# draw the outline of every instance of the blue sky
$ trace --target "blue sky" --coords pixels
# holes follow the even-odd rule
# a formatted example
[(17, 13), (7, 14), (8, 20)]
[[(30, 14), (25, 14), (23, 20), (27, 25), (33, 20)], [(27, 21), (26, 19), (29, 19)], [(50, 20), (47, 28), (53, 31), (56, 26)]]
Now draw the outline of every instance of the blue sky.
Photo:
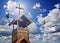
[[(31, 12), (33, 16), (35, 13), (35, 16), (41, 13), (41, 12), (39, 12), (35, 11), (37, 10), (32, 9), (33, 5), (36, 3), (40, 3), (42, 9), (46, 9), (48, 10), (44, 13), (42, 12), (43, 13), (45, 17), (49, 11), (50, 10), (56, 7), (53, 6), (58, 3), (60, 3), (60, 1), (58, 0), (51, 0), (53, 1), (49, 0), (16, 0), (18, 1), (14, 0), (12, 0), (17, 2), (20, 3), (20, 1), (23, 5), (24, 3), (24, 5), (26, 8), (25, 7), (26, 10)], [(5, 0), (0, 0), (0, 10), (1, 8), (0, 12), (1, 12), (0, 16), (4, 16), (6, 11), (5, 8), (2, 7), (9, 1), (7, 0), (3, 1)], [(33, 12), (34, 10), (34, 14)], [(3, 12), (3, 10), (4, 10), (4, 11)]]
[[(45, 43), (45, 42), (47, 43), (46, 40), (48, 39), (48, 40), (51, 40), (51, 37), (52, 37), (52, 41), (54, 42), (53, 40), (60, 40), (60, 39), (57, 38), (60, 38), (60, 35), (57, 35), (60, 34), (60, 29), (59, 29), (60, 28), (60, 21), (59, 21), (60, 20), (60, 0), (0, 0), (0, 28), (5, 28), (5, 29), (0, 29), (1, 30), (0, 32), (1, 32), (0, 35), (5, 36), (4, 34), (4, 31), (6, 33), (6, 36), (8, 36), (11, 35), (11, 31), (12, 29), (8, 29), (10, 27), (7, 24), (10, 23), (18, 15), (19, 12), (17, 11), (16, 6), (18, 6), (20, 4), (24, 6), (24, 9), (21, 14), (24, 13), (28, 18), (31, 19), (32, 22), (32, 24), (30, 24), (28, 27), (29, 27), (30, 34), (29, 35), (30, 35), (30, 39), (32, 43), (40, 43), (41, 42), (41, 43)], [(6, 15), (9, 10), (9, 16), (10, 18), (6, 18)], [(49, 34), (49, 37), (47, 38), (47, 33)], [(45, 21), (45, 24), (42, 23)], [(49, 30), (46, 30), (48, 28)], [(5, 30), (8, 29), (8, 31)], [(59, 42), (56, 42), (56, 43), (59, 43)], [(8, 32), (8, 31), (10, 31)], [(53, 37), (53, 36), (55, 36)], [(50, 43), (52, 43), (50, 42)], [(8, 27), (7, 26), (8, 26)], [(55, 37), (56, 37), (56, 38)], [(55, 38), (55, 39), (54, 38)]]

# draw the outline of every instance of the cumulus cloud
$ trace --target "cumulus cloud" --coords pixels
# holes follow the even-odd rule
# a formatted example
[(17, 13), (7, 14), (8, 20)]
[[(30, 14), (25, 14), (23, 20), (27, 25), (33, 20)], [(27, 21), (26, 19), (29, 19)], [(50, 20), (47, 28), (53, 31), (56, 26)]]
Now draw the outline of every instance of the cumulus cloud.
[(0, 38), (0, 43), (12, 43), (11, 36), (3, 36), (1, 37)]
[(0, 20), (0, 25), (5, 25), (7, 22), (4, 20)]
[(36, 34), (35, 37), (37, 40), (42, 36), (40, 34)]
[(29, 31), (29, 35), (30, 37), (31, 43), (37, 43), (35, 41), (39, 42), (39, 41), (41, 37), (41, 36), (36, 23), (32, 22), (28, 27)]
[(11, 43), (12, 42), (11, 38), (12, 39), (11, 35), (12, 33), (12, 27), (10, 27), (7, 25), (0, 25), (0, 43)]
[(60, 32), (55, 33), (49, 34), (48, 35), (48, 40), (55, 41), (57, 40), (58, 42), (60, 39)]
[(43, 14), (39, 14), (41, 15), (37, 16), (38, 20), (39, 23), (42, 24), (43, 24), (44, 19), (43, 16), (42, 18)]
[[(57, 40), (57, 39), (59, 35), (57, 37), (57, 35), (59, 31), (58, 30), (60, 30), (60, 11), (59, 8), (60, 7), (59, 4), (54, 5), (57, 7), (51, 10), (46, 17), (40, 16), (41, 14), (37, 17), (38, 18), (38, 22), (43, 25), (44, 28), (42, 30), (40, 26), (40, 31), (45, 33), (44, 33), (42, 37), (43, 37), (43, 41), (45, 40), (46, 41), (48, 39), (47, 37), (51, 38), (52, 37), (54, 39)], [(52, 33), (50, 34), (50, 32), (55, 32), (55, 35), (51, 35)], [(48, 36), (48, 34), (51, 35), (51, 37)], [(53, 37), (56, 36), (56, 37)], [(43, 14), (42, 14), (43, 15)], [(45, 22), (45, 23), (44, 22)], [(57, 32), (57, 33), (56, 32)], [(54, 34), (54, 33), (53, 33)], [(60, 34), (60, 33), (59, 34)], [(47, 37), (46, 36), (47, 36)]]
[[(19, 10), (15, 7), (19, 7), (17, 2), (15, 2), (11, 0), (9, 0), (6, 4), (5, 6), (4, 4), (4, 8), (8, 9), (6, 10), (9, 11), (9, 14), (14, 15), (18, 15), (19, 13), (19, 12)], [(21, 12), (20, 13), (23, 13), (22, 12), (24, 10), (21, 10)], [(22, 7), (24, 5), (19, 5)], [(7, 12), (6, 11), (6, 13), (7, 13)], [(20, 15), (23, 15), (21, 14)]]
[(12, 29), (13, 31), (12, 26), (10, 27), (7, 25), (0, 25), (0, 35), (5, 36), (10, 36), (12, 33)]
[[(59, 24), (60, 22), (59, 18), (60, 20), (60, 10), (58, 9), (54, 9), (47, 15), (49, 16), (45, 17), (46, 22), (50, 25), (51, 23), (51, 25), (54, 24)], [(48, 23), (51, 22), (50, 24)], [(45, 25), (46, 27), (46, 24)]]
[(46, 12), (48, 10), (46, 9), (42, 9), (40, 3), (36, 3), (33, 7), (33, 9), (34, 9), (41, 12)]
[[(1, 18), (0, 21), (0, 25), (6, 25), (12, 21), (13, 19), (12, 18), (8, 18), (5, 16)], [(7, 11), (7, 13), (8, 13), (8, 12)]]
[(27, 12), (29, 13), (25, 15), (29, 18), (32, 18), (32, 16), (31, 12)]
[(31, 42), (32, 43), (37, 43), (35, 42), (40, 43), (40, 39), (41, 35), (39, 34), (35, 34), (34, 37), (30, 38)]
[(33, 7), (33, 9), (39, 9), (40, 7), (40, 3), (36, 3)]
[[(14, 13), (14, 15), (17, 10), (16, 9), (17, 3), (10, 0), (7, 2), (7, 5), (3, 5), (5, 6), (3, 7), (8, 9), (6, 10), (10, 12), (10, 14)], [(15, 10), (15, 11), (14, 12), (14, 10)]]
[[(38, 17), (38, 22), (41, 24), (43, 24), (44, 20), (45, 22), (44, 26), (47, 27), (52, 27), (54, 24), (54, 27), (57, 23), (57, 25), (60, 24), (60, 19), (59, 21), (60, 17), (60, 10), (56, 8), (52, 10), (48, 13), (48, 16), (44, 17), (40, 17), (42, 16)], [(56, 25), (56, 27), (57, 27), (57, 26)]]
[(37, 32), (37, 27), (36, 23), (33, 22), (28, 26), (30, 33), (34, 33)]
[(59, 3), (55, 5), (56, 8), (60, 8), (60, 4)]

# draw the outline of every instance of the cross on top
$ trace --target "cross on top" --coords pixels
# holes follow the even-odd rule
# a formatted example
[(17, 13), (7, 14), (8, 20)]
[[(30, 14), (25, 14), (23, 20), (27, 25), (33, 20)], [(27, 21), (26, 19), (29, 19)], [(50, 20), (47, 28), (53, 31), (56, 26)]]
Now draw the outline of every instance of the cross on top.
[(20, 10), (22, 9), (23, 11), (23, 9), (20, 5), (19, 3), (19, 7), (15, 7), (19, 9), (19, 16), (20, 14)]

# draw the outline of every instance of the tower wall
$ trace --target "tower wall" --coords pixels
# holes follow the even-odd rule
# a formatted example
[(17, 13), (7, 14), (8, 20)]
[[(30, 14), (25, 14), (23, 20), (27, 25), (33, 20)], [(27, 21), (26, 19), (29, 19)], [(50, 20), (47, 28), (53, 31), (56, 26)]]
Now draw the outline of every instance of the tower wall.
[(15, 29), (12, 33), (12, 43), (20, 43), (20, 41), (24, 39), (29, 43), (30, 43), (29, 38), (29, 33), (28, 29)]

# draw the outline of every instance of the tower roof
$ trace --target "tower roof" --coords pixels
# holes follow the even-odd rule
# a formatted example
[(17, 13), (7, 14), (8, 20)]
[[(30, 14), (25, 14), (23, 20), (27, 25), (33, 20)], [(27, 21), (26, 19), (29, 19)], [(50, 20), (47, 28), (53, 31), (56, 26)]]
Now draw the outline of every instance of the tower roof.
[(23, 15), (22, 16), (18, 15), (14, 20), (13, 18), (13, 21), (9, 23), (9, 26), (13, 24), (16, 25), (17, 25), (17, 20), (19, 22), (19, 26), (26, 27), (30, 24), (31, 24), (31, 21), (27, 16)]

